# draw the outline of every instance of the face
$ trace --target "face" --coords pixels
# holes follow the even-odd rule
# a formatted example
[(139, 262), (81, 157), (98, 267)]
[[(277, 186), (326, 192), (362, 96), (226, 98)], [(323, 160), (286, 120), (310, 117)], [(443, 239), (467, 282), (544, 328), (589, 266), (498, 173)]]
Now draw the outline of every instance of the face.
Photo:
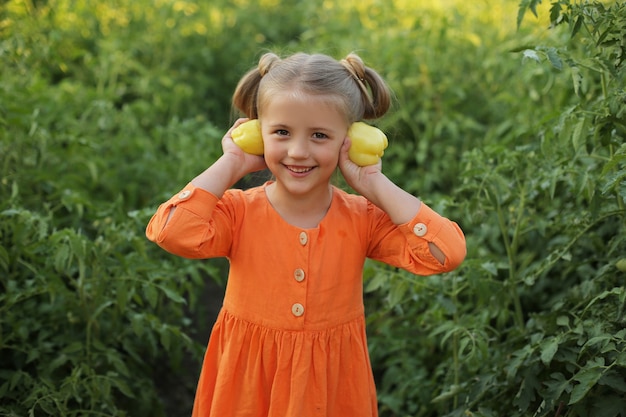
[(265, 105), (260, 118), (261, 122), (266, 164), (275, 177), (277, 186), (292, 196), (316, 195), (314, 193), (327, 193), (330, 179), (338, 164), (339, 153), (349, 126), (343, 114), (338, 110), (338, 106), (311, 94), (285, 92), (272, 96)]

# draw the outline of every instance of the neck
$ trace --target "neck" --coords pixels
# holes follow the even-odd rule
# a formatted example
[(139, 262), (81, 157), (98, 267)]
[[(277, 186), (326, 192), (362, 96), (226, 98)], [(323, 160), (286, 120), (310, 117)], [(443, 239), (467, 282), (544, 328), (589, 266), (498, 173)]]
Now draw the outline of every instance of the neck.
[(266, 187), (266, 194), (270, 203), (282, 218), (291, 225), (303, 228), (312, 228), (317, 227), (326, 214), (331, 204), (333, 193), (331, 184), (317, 192), (311, 193), (304, 195), (295, 195), (287, 192), (275, 182)]

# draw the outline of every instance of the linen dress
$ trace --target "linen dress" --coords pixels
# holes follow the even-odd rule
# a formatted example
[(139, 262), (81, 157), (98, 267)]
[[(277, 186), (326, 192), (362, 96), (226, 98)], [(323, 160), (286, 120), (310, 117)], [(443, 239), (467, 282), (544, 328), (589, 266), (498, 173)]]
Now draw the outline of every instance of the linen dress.
[[(220, 198), (191, 184), (160, 206), (147, 227), (147, 237), (171, 253), (188, 258), (227, 257), (230, 267), (223, 305), (209, 339), (195, 398), (193, 417), (374, 417), (378, 415), (376, 393), (367, 347), (362, 289), (362, 272), (366, 256), (420, 275), (434, 274), (451, 270), (460, 264), (466, 253), (464, 236), (457, 224), (439, 215), (423, 203), (415, 218), (403, 225), (395, 225), (385, 213), (363, 197), (334, 188), (330, 208), (317, 228), (304, 229), (288, 224), (271, 206), (264, 191), (269, 183), (244, 191), (231, 188)], [(429, 251), (428, 242), (434, 242), (446, 255), (445, 265), (438, 262)], [(166, 226), (166, 220), (172, 207), (177, 207)]]

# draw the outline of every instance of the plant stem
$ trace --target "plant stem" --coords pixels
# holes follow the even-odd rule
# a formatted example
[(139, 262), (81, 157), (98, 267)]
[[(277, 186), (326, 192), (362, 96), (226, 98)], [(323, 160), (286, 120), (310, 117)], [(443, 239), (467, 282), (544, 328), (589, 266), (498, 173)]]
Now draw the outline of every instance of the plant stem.
[(507, 254), (509, 270), (508, 284), (509, 288), (510, 296), (513, 302), (515, 312), (514, 319), (517, 326), (522, 331), (524, 327), (523, 314), (515, 280), (516, 272), (515, 261), (520, 224), (519, 220), (523, 209), (524, 195), (523, 192), (518, 215), (518, 219), (513, 236), (513, 242), (509, 241), (508, 231), (501, 205), (496, 197), (496, 209), (499, 226)]
[[(453, 354), (454, 374), (454, 383), (455, 387), (458, 387), (460, 379), (460, 375), (459, 352), (458, 353), (459, 344), (458, 335), (456, 331), (453, 335), (453, 346), (452, 350)], [(457, 279), (453, 277), (452, 284), (452, 301), (454, 306), (457, 306)], [(453, 315), (454, 324), (458, 326), (459, 318), (458, 313), (458, 309), (455, 308)], [(458, 406), (458, 393), (455, 393), (453, 400), (453, 406), (456, 410)]]

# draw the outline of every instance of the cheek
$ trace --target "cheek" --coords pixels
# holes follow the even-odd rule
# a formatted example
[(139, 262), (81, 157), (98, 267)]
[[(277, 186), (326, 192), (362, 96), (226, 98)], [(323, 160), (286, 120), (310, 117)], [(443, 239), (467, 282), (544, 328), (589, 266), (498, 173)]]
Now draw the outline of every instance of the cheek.
[(325, 157), (328, 161), (332, 161), (334, 163), (338, 163), (340, 155), (341, 146), (336, 146), (334, 143), (333, 146), (328, 148), (325, 153)]
[(264, 154), (266, 159), (270, 159), (275, 158), (282, 152), (279, 143), (275, 141), (270, 140), (272, 139), (266, 140), (264, 138)]

